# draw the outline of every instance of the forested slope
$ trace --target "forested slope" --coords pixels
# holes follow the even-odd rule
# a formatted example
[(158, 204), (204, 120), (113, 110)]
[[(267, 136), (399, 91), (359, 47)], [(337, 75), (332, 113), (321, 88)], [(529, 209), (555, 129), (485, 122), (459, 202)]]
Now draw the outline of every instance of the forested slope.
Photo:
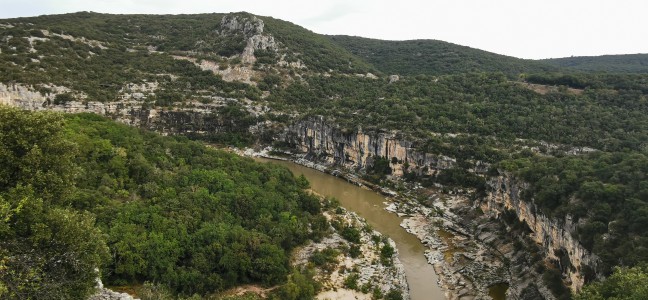
[(470, 72), (501, 72), (514, 77), (521, 73), (549, 71), (558, 70), (554, 66), (535, 61), (516, 58), (437, 40), (388, 41), (351, 36), (328, 36), (333, 41), (339, 44), (354, 54), (370, 63), (382, 72), (391, 74), (412, 75), (424, 74), (429, 75), (435, 75), (454, 74)]
[(211, 149), (181, 137), (163, 137), (92, 115), (72, 115), (64, 117), (49, 113), (33, 113), (0, 107), (0, 159), (3, 163), (0, 196), (2, 215), (0, 226), (0, 244), (3, 258), (0, 265), (0, 298), (79, 299), (93, 291), (96, 276), (101, 276), (107, 284), (131, 285), (150, 281), (181, 295), (205, 295), (245, 283), (272, 285), (284, 282), (291, 271), (288, 261), (291, 249), (309, 239), (317, 239), (329, 226), (320, 212), (320, 201), (303, 190), (308, 184), (305, 180), (298, 180), (285, 168), (257, 163), (235, 155)]
[(548, 59), (540, 60), (540, 62), (556, 66), (579, 71), (592, 72), (621, 73), (648, 73), (648, 54), (628, 54), (624, 55), (612, 55), (571, 57)]
[[(641, 70), (643, 55), (538, 62), (517, 59), (438, 41), (385, 41), (343, 36), (322, 36), (285, 21), (242, 13), (227, 15), (237, 22), (223, 23), (224, 14), (161, 16), (139, 15), (108, 15), (84, 12), (72, 14), (0, 20), (0, 85), (9, 94), (29, 90), (48, 98), (36, 104), (40, 108), (63, 108), (70, 102), (78, 109), (96, 102), (130, 106), (133, 115), (153, 116), (159, 113), (215, 114), (232, 127), (244, 123), (225, 140), (252, 143), (250, 128), (267, 143), (291, 124), (318, 116), (345, 132), (394, 133), (410, 142), (417, 151), (451, 157), (457, 164), (432, 176), (413, 171), (404, 173), (404, 178), (431, 186), (439, 183), (446, 189), (467, 188), (480, 197), (487, 177), (506, 173), (523, 179), (530, 187), (524, 196), (546, 215), (560, 218), (568, 215), (579, 221), (575, 234), (586, 248), (602, 259), (597, 274), (610, 275), (615, 266), (635, 266), (648, 262), (646, 150), (648, 143), (648, 77)], [(0, 259), (1, 292), (10, 297), (34, 288), (32, 299), (69, 291), (74, 299), (90, 292), (97, 266), (107, 284), (159, 283), (179, 295), (206, 294), (244, 283), (278, 284), (289, 275), (288, 252), (308, 239), (316, 239), (326, 227), (316, 199), (304, 192), (305, 183), (279, 168), (265, 166), (208, 148), (182, 137), (163, 137), (120, 125), (92, 115), (61, 116), (2, 108), (0, 161), (5, 168), (0, 170), (1, 254), (11, 259)], [(383, 180), (389, 172), (390, 157), (380, 157), (367, 171)], [(61, 259), (57, 253), (79, 252), (78, 263)], [(60, 260), (71, 273), (51, 273), (54, 263)], [(45, 244), (53, 237), (63, 242), (51, 248)], [(490, 172), (475, 173), (476, 166), (490, 166)], [(386, 75), (400, 74), (398, 81)], [(189, 135), (200, 138), (198, 129)], [(79, 236), (98, 237), (80, 240)]]
[[(18, 82), (33, 85), (55, 85), (70, 88), (72, 99), (99, 101), (116, 101), (125, 86), (132, 83), (158, 82), (160, 91), (147, 99), (152, 102), (163, 105), (205, 95), (239, 98), (259, 99), (261, 92), (257, 87), (234, 82), (226, 82), (219, 76), (210, 71), (205, 71), (190, 61), (179, 57), (201, 60), (208, 60), (224, 69), (241, 65), (240, 55), (247, 43), (245, 34), (239, 33), (224, 33), (221, 23), (224, 14), (177, 15), (173, 16), (138, 15), (113, 15), (84, 12), (69, 14), (9, 19), (6, 26), (0, 26), (0, 34), (4, 42), (0, 43), (0, 82)], [(328, 39), (291, 23), (267, 17), (261, 17), (265, 22), (264, 34), (273, 36), (282, 46), (277, 53), (257, 51), (256, 56), (265, 56), (256, 66), (278, 63), (280, 56), (288, 62), (302, 62), (307, 67), (297, 72), (321, 72), (364, 73), (375, 70), (370, 65)], [(241, 18), (257, 18), (247, 13), (237, 13)], [(41, 87), (42, 93), (51, 92), (49, 88)]]

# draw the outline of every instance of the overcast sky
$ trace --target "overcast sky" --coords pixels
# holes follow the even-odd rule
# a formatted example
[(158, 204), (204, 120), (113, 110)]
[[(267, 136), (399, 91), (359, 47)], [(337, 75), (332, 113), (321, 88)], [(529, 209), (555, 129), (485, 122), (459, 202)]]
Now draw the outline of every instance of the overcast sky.
[(246, 11), (259, 15), (269, 16), (293, 22), (321, 34), (342, 34), (392, 40), (423, 39), (436, 39), (517, 57), (538, 59), (543, 58), (611, 54), (648, 53), (648, 0), (431, 0), (427, 1), (403, 0), (322, 0), (316, 1), (302, 0), (129, 0), (0, 0), (0, 18), (56, 14), (80, 11), (92, 11), (106, 13), (135, 13), (168, 14), (226, 12)]

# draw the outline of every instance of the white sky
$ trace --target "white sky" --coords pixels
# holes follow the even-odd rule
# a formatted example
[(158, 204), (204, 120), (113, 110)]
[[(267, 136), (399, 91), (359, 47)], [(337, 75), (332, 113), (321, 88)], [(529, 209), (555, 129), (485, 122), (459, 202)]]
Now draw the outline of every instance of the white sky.
[(431, 0), (427, 1), (405, 0), (321, 0), (317, 1), (305, 0), (98, 0), (0, 0), (0, 18), (6, 18), (85, 11), (108, 13), (139, 13), (162, 14), (200, 13), (245, 11), (260, 15), (269, 16), (293, 22), (321, 34), (342, 34), (392, 40), (423, 39), (436, 39), (517, 57), (538, 59), (556, 57), (613, 54), (648, 53), (648, 0)]

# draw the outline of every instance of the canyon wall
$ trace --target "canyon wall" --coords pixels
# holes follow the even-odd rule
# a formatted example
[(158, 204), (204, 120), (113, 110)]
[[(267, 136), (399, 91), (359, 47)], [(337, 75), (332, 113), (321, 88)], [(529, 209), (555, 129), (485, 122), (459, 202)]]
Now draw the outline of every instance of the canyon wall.
[[(308, 159), (342, 166), (352, 169), (361, 169), (371, 165), (375, 157), (384, 157), (388, 159), (394, 175), (398, 176), (402, 175), (407, 162), (408, 167), (407, 171), (432, 175), (441, 170), (456, 166), (456, 161), (450, 157), (417, 151), (412, 142), (401, 138), (397, 133), (383, 132), (363, 132), (360, 128), (356, 131), (347, 132), (327, 123), (321, 118), (312, 118), (289, 126), (279, 138), (297, 150), (307, 154)], [(563, 261), (561, 268), (566, 276), (565, 281), (572, 290), (577, 291), (584, 285), (585, 280), (583, 264), (595, 268), (599, 260), (582, 246), (572, 235), (578, 225), (568, 216), (564, 219), (555, 219), (541, 213), (535, 205), (522, 199), (521, 192), (529, 186), (515, 179), (510, 175), (487, 178), (488, 195), (474, 204), (488, 216), (498, 218), (507, 210), (514, 211), (519, 221), (525, 223), (531, 230), (530, 238), (540, 245), (544, 252), (544, 257), (558, 262)], [(475, 167), (481, 172), (485, 171), (485, 167), (481, 163)], [(569, 266), (564, 264), (565, 258), (569, 261)]]
[(323, 117), (317, 117), (301, 121), (287, 127), (284, 132), (277, 139), (287, 143), (298, 151), (309, 154), (311, 159), (318, 160), (331, 164), (339, 165), (351, 169), (361, 169), (372, 165), (375, 158), (385, 158), (389, 160), (393, 175), (401, 176), (405, 171), (428, 175), (433, 175), (436, 171), (451, 168), (456, 164), (456, 160), (446, 156), (420, 152), (415, 149), (412, 142), (401, 138), (396, 132), (363, 132), (362, 128), (354, 132), (346, 132), (324, 121)]
[[(401, 176), (405, 171), (425, 175), (433, 175), (442, 170), (457, 166), (456, 160), (446, 156), (427, 153), (416, 150), (415, 144), (395, 132), (374, 131), (365, 133), (362, 129), (347, 131), (325, 121), (323, 117), (315, 117), (292, 124), (272, 136), (275, 140), (286, 144), (294, 150), (304, 153), (309, 160), (359, 170), (371, 166), (376, 158), (387, 158), (395, 176)], [(270, 132), (263, 124), (242, 124), (218, 114), (217, 110), (235, 99), (218, 98), (207, 104), (198, 102), (174, 108), (149, 108), (140, 101), (128, 97), (121, 101), (108, 103), (72, 101), (55, 105), (53, 101), (57, 93), (65, 93), (70, 91), (63, 87), (49, 87), (51, 94), (43, 94), (29, 87), (17, 84), (0, 84), (0, 104), (10, 105), (29, 110), (50, 110), (70, 113), (89, 112), (108, 116), (123, 123), (146, 128), (166, 134), (187, 133), (207, 134), (236, 131)], [(571, 266), (564, 267), (572, 290), (577, 290), (584, 285), (583, 265), (596, 266), (598, 259), (581, 246), (571, 233), (575, 231), (576, 226), (569, 217), (562, 220), (552, 219), (540, 213), (534, 204), (524, 201), (519, 194), (528, 186), (507, 175), (488, 179), (489, 195), (476, 203), (485, 214), (496, 218), (509, 209), (514, 211), (520, 221), (526, 223), (532, 231), (531, 238), (543, 247), (546, 257), (560, 261), (555, 253), (566, 252)], [(478, 163), (475, 167), (480, 173), (487, 169), (485, 165)], [(248, 111), (253, 112), (256, 108), (248, 106)]]
[(562, 220), (551, 218), (541, 213), (534, 203), (526, 201), (521, 198), (521, 192), (528, 187), (528, 184), (519, 181), (506, 173), (505, 175), (491, 178), (488, 182), (490, 188), (487, 196), (479, 203), (479, 207), (487, 214), (494, 217), (498, 217), (507, 210), (514, 211), (519, 221), (526, 223), (532, 231), (531, 238), (544, 249), (545, 257), (559, 261), (561, 259), (555, 254), (563, 252), (567, 254), (571, 266), (563, 266), (564, 271), (567, 275), (567, 281), (573, 291), (577, 291), (583, 286), (585, 280), (582, 265), (596, 266), (598, 258), (585, 249), (571, 234), (576, 231), (576, 225), (569, 216)]
[(186, 103), (179, 107), (168, 108), (150, 107), (141, 100), (136, 100), (128, 93), (122, 95), (123, 100), (112, 102), (80, 101), (71, 101), (63, 103), (55, 104), (55, 95), (70, 92), (66, 87), (48, 86), (50, 93), (42, 93), (28, 86), (17, 84), (0, 84), (0, 104), (17, 107), (25, 110), (38, 111), (46, 110), (67, 113), (92, 113), (107, 116), (119, 122), (156, 131), (165, 134), (199, 134), (204, 135), (242, 131), (247, 133), (251, 124), (241, 124), (240, 120), (229, 120), (218, 113), (219, 109), (237, 100), (233, 99), (214, 97), (210, 103), (194, 102)]

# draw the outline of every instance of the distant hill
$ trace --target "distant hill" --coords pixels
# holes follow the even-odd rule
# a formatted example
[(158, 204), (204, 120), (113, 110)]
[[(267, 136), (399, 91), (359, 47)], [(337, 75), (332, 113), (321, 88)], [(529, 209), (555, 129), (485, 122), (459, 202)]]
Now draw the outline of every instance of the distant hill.
[(425, 74), (432, 75), (453, 74), (469, 72), (502, 72), (509, 75), (516, 75), (520, 73), (554, 71), (559, 68), (541, 62), (516, 58), (437, 40), (388, 41), (351, 36), (336, 35), (329, 38), (356, 55), (366, 60), (382, 72), (406, 75), (412, 75)]
[(301, 53), (300, 57), (306, 65), (315, 70), (323, 71), (334, 70), (344, 73), (363, 73), (376, 71), (371, 65), (353, 54), (343, 45), (337, 43), (333, 43), (327, 36), (315, 33), (298, 25), (285, 21), (269, 17), (258, 17), (265, 22), (266, 31), (271, 34), (280, 42), (288, 48)]
[(569, 68), (580, 71), (595, 72), (624, 73), (648, 73), (648, 54), (627, 54), (623, 55), (614, 55), (592, 56), (572, 57), (549, 59), (539, 60), (542, 62), (559, 67)]
[(240, 83), (261, 80), (268, 72), (288, 76), (310, 73), (364, 74), (376, 71), (374, 67), (324, 36), (288, 22), (268, 17), (254, 16), (245, 12), (228, 14), (230, 20), (224, 23), (225, 14), (170, 15), (114, 15), (89, 12), (78, 13), (0, 20), (0, 66), (0, 82), (18, 82), (31, 85), (51, 84), (70, 88), (81, 98), (102, 101), (115, 101), (129, 83), (158, 82), (162, 91), (149, 98), (159, 104), (175, 102), (191, 96), (202, 97), (208, 89), (212, 95), (258, 99), (261, 92), (253, 86)]
[[(178, 51), (190, 51), (200, 53), (214, 52), (223, 56), (230, 56), (243, 50), (245, 40), (236, 38), (227, 38), (217, 32), (222, 29), (220, 24), (224, 14), (217, 13), (184, 15), (117, 15), (88, 12), (75, 13), (1, 20), (18, 26), (4, 29), (9, 32), (22, 33), (23, 28), (40, 35), (37, 31), (43, 29), (58, 33), (95, 40), (124, 47), (153, 46), (159, 51), (169, 52)], [(300, 58), (311, 68), (317, 70), (342, 69), (341, 71), (357, 72), (371, 70), (369, 65), (363, 62), (342, 47), (332, 42), (326, 37), (289, 22), (270, 17), (254, 16), (245, 12), (229, 14), (244, 19), (258, 18), (264, 21), (266, 27), (261, 29), (262, 33), (272, 35), (285, 46), (300, 53)]]

